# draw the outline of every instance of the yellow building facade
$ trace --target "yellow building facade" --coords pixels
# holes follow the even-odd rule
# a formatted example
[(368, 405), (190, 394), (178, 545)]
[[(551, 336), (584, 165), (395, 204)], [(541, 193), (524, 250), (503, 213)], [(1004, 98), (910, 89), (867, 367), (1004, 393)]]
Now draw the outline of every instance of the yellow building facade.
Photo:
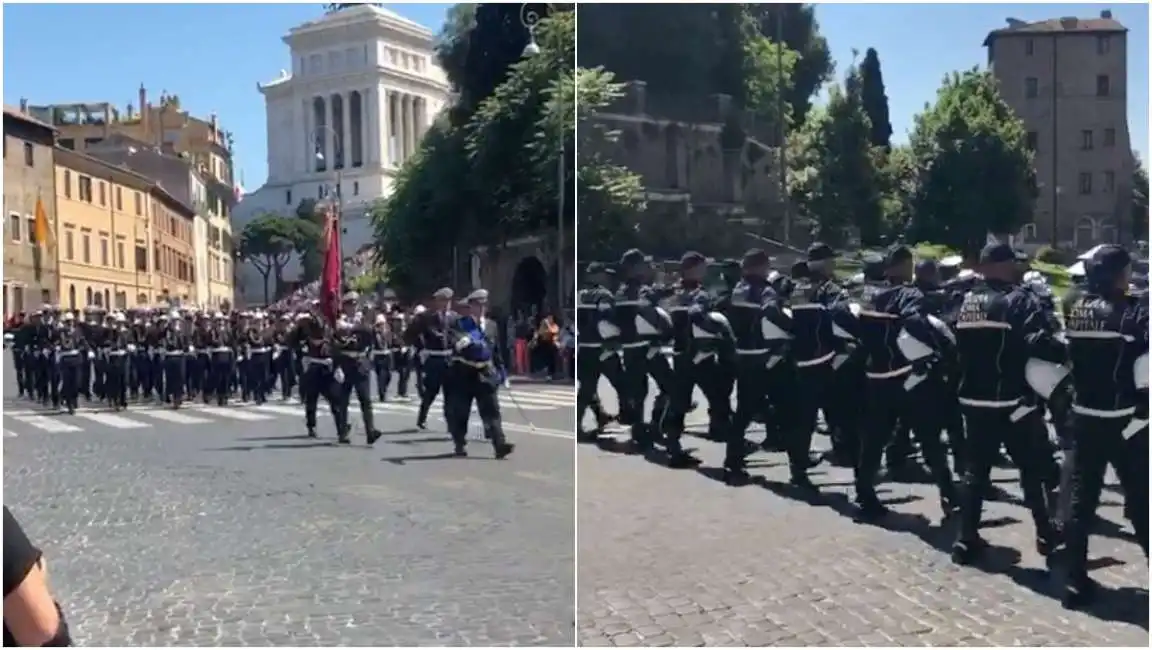
[(192, 294), (192, 281), (182, 279), (190, 276), (191, 265), (179, 266), (179, 257), (169, 251), (177, 251), (191, 259), (192, 209), (177, 200), (147, 178), (75, 151), (58, 147), (56, 151), (56, 231), (59, 260), (59, 293), (61, 306), (73, 309), (92, 307), (122, 309), (153, 305), (173, 297), (184, 298)]

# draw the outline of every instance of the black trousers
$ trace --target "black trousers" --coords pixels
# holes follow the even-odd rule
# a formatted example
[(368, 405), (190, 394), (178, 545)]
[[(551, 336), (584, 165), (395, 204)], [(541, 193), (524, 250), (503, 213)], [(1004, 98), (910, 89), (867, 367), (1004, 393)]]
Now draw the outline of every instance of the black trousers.
[(619, 354), (613, 351), (607, 351), (601, 347), (585, 347), (578, 350), (575, 361), (576, 378), (578, 382), (576, 420), (578, 427), (586, 410), (591, 408), (598, 422), (608, 418), (598, 398), (599, 381), (602, 376), (607, 378), (618, 396), (623, 395), (621, 386), (624, 384), (623, 369)]
[(1071, 581), (1082, 583), (1087, 579), (1088, 538), (1095, 521), (1108, 464), (1115, 468), (1125, 499), (1125, 512), (1133, 526), (1136, 537), (1146, 556), (1148, 555), (1149, 529), (1148, 513), (1149, 469), (1148, 465), (1149, 435), (1147, 427), (1126, 439), (1121, 435), (1129, 421), (1129, 417), (1107, 418), (1075, 413), (1069, 422), (1073, 454), (1066, 467), (1068, 478), (1067, 508), (1063, 514), (1064, 542), (1065, 548), (1062, 558)]
[(79, 352), (71, 355), (62, 355), (58, 361), (58, 369), (61, 381), (60, 396), (62, 405), (70, 411), (74, 410), (78, 405), (80, 370), (83, 352)]
[(951, 505), (956, 503), (956, 492), (946, 450), (941, 440), (941, 434), (944, 421), (934, 407), (947, 388), (943, 382), (929, 378), (908, 392), (904, 387), (906, 376), (868, 379), (866, 384), (867, 412), (855, 474), (855, 486), (858, 502), (878, 503), (874, 483), (885, 450), (896, 431), (898, 423), (903, 423), (915, 435), (943, 502)]
[(163, 358), (166, 393), (164, 397), (174, 405), (178, 406), (184, 399), (185, 393), (187, 364), (189, 360), (184, 354), (166, 354)]
[[(685, 352), (674, 356), (667, 404), (659, 419), (659, 429), (663, 435), (666, 449), (672, 455), (683, 453), (681, 440), (685, 429), (685, 420), (691, 408), (695, 387), (699, 386), (711, 406), (710, 413), (710, 431), (726, 431), (731, 424), (732, 415), (731, 404), (731, 372), (715, 354), (697, 360), (692, 352)], [(721, 400), (719, 393), (726, 390)]]
[(221, 352), (211, 354), (210, 360), (208, 389), (204, 392), (204, 399), (206, 403), (214, 396), (218, 405), (222, 406), (226, 404), (230, 393), (234, 370), (232, 354), (228, 352)]
[(1031, 513), (1038, 537), (1051, 540), (1051, 527), (1034, 438), (1027, 429), (1027, 425), (1010, 420), (1015, 407), (991, 408), (962, 405), (967, 433), (967, 463), (960, 500), (960, 524), (957, 541), (968, 543), (978, 540), (984, 497), (988, 490), (991, 469), (1001, 446), (1005, 447), (1010, 458), (1019, 470), (1025, 505)]
[(469, 420), (474, 402), (486, 436), (497, 450), (506, 442), (498, 396), (498, 384), (490, 374), (492, 370), (483, 370), (457, 365), (447, 370), (444, 378), (445, 400), (445, 417), (450, 434), (456, 447), (460, 449), (466, 447)]
[(333, 366), (319, 363), (313, 363), (304, 367), (300, 383), (301, 398), (304, 404), (306, 426), (310, 430), (316, 429), (317, 421), (317, 408), (319, 399), (322, 395), (328, 403), (335, 422), (338, 434), (345, 432), (347, 424), (346, 418), (347, 408), (341, 408), (341, 390), (333, 378)]
[[(349, 412), (352, 394), (355, 393), (359, 405), (365, 428), (366, 435), (375, 430), (370, 387), (370, 379), (371, 373), (365, 360), (349, 360), (339, 364), (344, 376), (343, 381), (339, 383), (339, 401), (340, 407), (344, 414), (343, 421), (346, 427), (350, 421)], [(343, 435), (347, 435), (346, 428)]]
[(392, 355), (392, 366), (397, 376), (396, 396), (402, 398), (407, 398), (409, 385), (413, 364), (413, 360), (408, 351), (398, 348), (393, 350)]
[(271, 351), (267, 352), (252, 353), (248, 359), (245, 379), (248, 384), (248, 394), (259, 404), (265, 403), (266, 395), (267, 378), (270, 373)]
[(387, 395), (387, 390), (391, 382), (391, 377), (392, 355), (390, 351), (385, 351), (381, 352), (373, 351), (372, 362), (376, 380), (377, 396), (380, 402), (386, 401)]
[(422, 387), (420, 395), (421, 399), (417, 422), (422, 425), (426, 423), (429, 411), (433, 402), (441, 390), (446, 366), (446, 361), (444, 357), (431, 356), (424, 362), (423, 375), (421, 383)]
[(766, 352), (762, 354), (752, 354), (738, 355), (735, 364), (736, 409), (725, 437), (726, 449), (724, 467), (731, 470), (742, 470), (745, 465), (745, 437), (748, 427), (768, 409), (773, 373), (777, 370), (784, 370), (778, 366), (788, 362), (781, 359), (771, 370), (767, 365), (772, 355)]
[(127, 407), (128, 358), (126, 353), (109, 355), (104, 365), (104, 396), (113, 407)]

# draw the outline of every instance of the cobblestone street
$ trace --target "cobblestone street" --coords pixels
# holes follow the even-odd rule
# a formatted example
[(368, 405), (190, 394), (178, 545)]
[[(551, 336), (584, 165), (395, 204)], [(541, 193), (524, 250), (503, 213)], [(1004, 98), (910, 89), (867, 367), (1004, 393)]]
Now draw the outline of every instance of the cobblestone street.
[[(986, 505), (983, 533), (993, 546), (986, 560), (972, 568), (954, 567), (946, 551), (952, 536), (938, 527), (939, 510), (933, 486), (884, 483), (881, 494), (894, 510), (881, 527), (859, 524), (851, 520), (851, 471), (824, 465), (812, 472), (823, 493), (818, 503), (803, 503), (788, 485), (783, 454), (758, 454), (750, 458), (751, 471), (761, 477), (757, 484), (734, 489), (712, 479), (723, 455), (720, 445), (689, 436), (686, 441), (706, 461), (700, 471), (668, 469), (638, 456), (623, 456), (583, 446), (578, 453), (579, 643), (598, 646), (798, 645), (939, 646), (1148, 646), (1147, 562), (1121, 522), (1121, 499), (1115, 491), (1105, 492), (1102, 533), (1091, 540), (1092, 576), (1112, 588), (1090, 613), (1067, 612), (1053, 596), (1043, 560), (1033, 549), (1031, 523), (1022, 507), (1001, 501)], [(997, 471), (997, 486), (1018, 497), (1014, 471)], [(612, 394), (601, 391), (610, 411), (616, 409)]]
[[(116, 429), (73, 416), (83, 430), (46, 432), (5, 417), (5, 459), (5, 501), (46, 555), (53, 586), (69, 618), (78, 645), (400, 645), (572, 645), (574, 576), (572, 440), (559, 435), (531, 435), (511, 414), (509, 435), (519, 446), (508, 461), (493, 461), (490, 446), (474, 439), (468, 460), (450, 458), (451, 442), (434, 419), (426, 432), (411, 428), (415, 415), (377, 413), (377, 426), (388, 433), (370, 450), (355, 432), (351, 447), (335, 446), (331, 418), (321, 418), (318, 441), (303, 437), (303, 417), (239, 421), (221, 417), (210, 426), (193, 427), (161, 422), (148, 428)], [(140, 407), (121, 413), (126, 420), (151, 418)], [(190, 417), (220, 417), (190, 408), (177, 411)], [(253, 417), (259, 411), (232, 405)]]

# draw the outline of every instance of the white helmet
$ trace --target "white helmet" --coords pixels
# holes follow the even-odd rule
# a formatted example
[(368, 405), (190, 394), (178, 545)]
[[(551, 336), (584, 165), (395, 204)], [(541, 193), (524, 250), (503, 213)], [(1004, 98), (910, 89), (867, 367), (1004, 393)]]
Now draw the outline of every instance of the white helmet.
[(377, 325), (386, 323), (387, 320), (384, 314), (377, 314), (374, 321)]

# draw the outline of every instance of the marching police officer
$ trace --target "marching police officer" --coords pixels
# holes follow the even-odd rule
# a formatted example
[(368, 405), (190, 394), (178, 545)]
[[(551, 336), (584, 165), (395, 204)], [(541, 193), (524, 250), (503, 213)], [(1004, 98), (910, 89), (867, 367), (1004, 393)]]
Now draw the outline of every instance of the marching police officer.
[(507, 381), (507, 371), (499, 352), (497, 324), (486, 318), (487, 290), (479, 289), (470, 294), (458, 313), (452, 313), (446, 332), (451, 342), (451, 353), (443, 375), (445, 394), (445, 418), (454, 443), (456, 456), (466, 456), (468, 421), (474, 402), (486, 436), (492, 442), (495, 458), (503, 459), (513, 452), (515, 446), (507, 441), (502, 425), (499, 401), (497, 396), (499, 388)]
[[(369, 445), (374, 444), (381, 434), (375, 428), (370, 389), (371, 373), (371, 361), (369, 355), (374, 343), (374, 333), (355, 309), (360, 296), (355, 292), (349, 292), (343, 298), (344, 316), (338, 324), (335, 333), (335, 356), (337, 369), (334, 374), (340, 394), (339, 404), (345, 414), (343, 419), (346, 427), (351, 398), (354, 391), (359, 404)], [(340, 443), (349, 443), (347, 429), (339, 435)]]
[(1115, 466), (1125, 498), (1125, 509), (1144, 553), (1148, 555), (1148, 387), (1149, 313), (1137, 298), (1126, 295), (1131, 271), (1131, 259), (1127, 251), (1117, 246), (1105, 246), (1098, 250), (1088, 265), (1088, 289), (1065, 304), (1064, 317), (1074, 395), (1071, 432), (1073, 456), (1066, 469), (1070, 474), (1068, 502), (1064, 525), (1064, 549), (1060, 555), (1066, 572), (1063, 601), (1067, 607), (1081, 607), (1091, 602), (1097, 587), (1087, 573), (1088, 536), (1095, 520), (1107, 464)]
[(980, 260), (982, 277), (963, 298), (956, 327), (956, 334), (962, 378), (958, 397), (965, 416), (969, 451), (960, 508), (959, 529), (952, 551), (953, 562), (964, 564), (974, 561), (987, 546), (978, 533), (991, 466), (1002, 443), (1019, 469), (1025, 504), (1030, 511), (1035, 525), (1037, 551), (1044, 555), (1050, 554), (1054, 540), (1036, 451), (1020, 420), (1029, 412), (1023, 403), (1031, 390), (1026, 371), (1030, 356), (1057, 365), (1064, 361), (1064, 349), (1048, 329), (1042, 306), (1017, 284), (1017, 253), (1007, 243), (990, 243), (981, 252)]
[(591, 408), (597, 423), (597, 430), (587, 435), (581, 427), (580, 434), (582, 439), (595, 440), (599, 432), (612, 418), (604, 412), (598, 396), (600, 376), (606, 376), (619, 395), (623, 380), (623, 370), (617, 347), (619, 330), (612, 321), (614, 299), (609, 286), (614, 271), (605, 264), (594, 262), (587, 267), (588, 287), (580, 291), (577, 298), (576, 320), (578, 336), (576, 371), (579, 388), (577, 393), (576, 418), (579, 427), (586, 409)]
[(426, 429), (428, 413), (433, 402), (442, 388), (443, 374), (451, 351), (449, 346), (447, 329), (453, 314), (449, 308), (454, 292), (448, 288), (442, 288), (433, 294), (432, 307), (417, 316), (406, 334), (409, 344), (418, 347), (423, 367), (423, 386), (417, 420), (417, 428)]

